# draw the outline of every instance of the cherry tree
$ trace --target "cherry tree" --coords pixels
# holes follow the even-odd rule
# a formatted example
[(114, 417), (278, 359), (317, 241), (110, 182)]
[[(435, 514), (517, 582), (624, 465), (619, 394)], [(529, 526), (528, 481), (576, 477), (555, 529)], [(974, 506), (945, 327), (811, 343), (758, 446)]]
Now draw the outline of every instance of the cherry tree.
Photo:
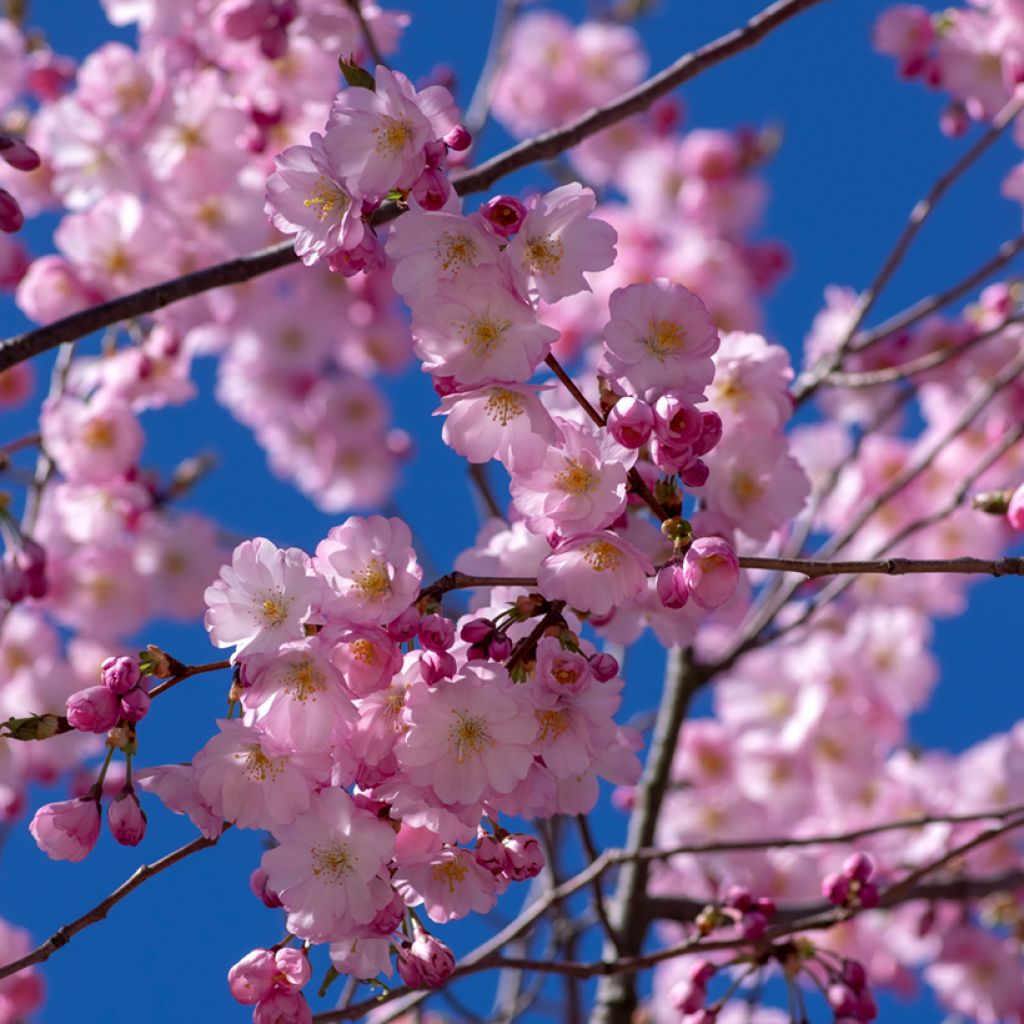
[[(1005, 136), (1024, 146), (1024, 3), (978, 0), (942, 12), (896, 4), (874, 24), (873, 43), (903, 78), (941, 93), (950, 154), (864, 287), (830, 287), (799, 354), (764, 335), (764, 300), (790, 262), (783, 243), (757, 238), (775, 133), (685, 126), (677, 89), (814, 13), (824, 0), (779, 0), (652, 75), (642, 37), (646, 3), (598, 3), (582, 24), (553, 9), (501, 0), (482, 76), (467, 96), (444, 70), (414, 82), (402, 69), (402, 39), (417, 30), (407, 13), (361, 0), (102, 0), (111, 25), (134, 28), (135, 43), (107, 42), (78, 61), (53, 51), (19, 2), (0, 24), (0, 282), (37, 327), (0, 343), (0, 403), (31, 408), (40, 365), (51, 371), (34, 430), (0, 438), (4, 553), (0, 569), (0, 814), (55, 861), (97, 859), (113, 844), (139, 848), (146, 862), (117, 887), (0, 927), (0, 1024), (27, 1020), (60, 981), (60, 951), (109, 915), (114, 931), (138, 889), (191, 857), (216, 858), (242, 829), (265, 839), (243, 870), (264, 924), (243, 949), (204, 948), (257, 1024), (486, 1019), (676, 1024), (876, 1019), (878, 995), (924, 985), (957, 1020), (1024, 1022), (1024, 732), (1019, 722), (957, 754), (908, 746), (908, 719), (928, 704), (938, 678), (935, 623), (966, 612), (976, 578), (1024, 576), (1012, 546), (1024, 523), (1024, 359), (1020, 286), (1007, 275), (1024, 237), (1010, 238), (981, 266), (883, 320), (877, 304), (944, 194)], [(216, 363), (216, 398), (255, 438), (272, 470), (334, 523), (307, 551), (288, 534), (240, 538), (188, 503), (214, 466), (188, 452), (172, 469), (147, 460), (148, 414), (190, 417), (202, 361)], [(413, 362), (430, 376), (438, 418), (419, 424), (462, 458), (487, 513), (452, 565), (433, 567), (415, 515), (397, 516), (390, 498), (416, 447), (391, 418), (387, 375)], [(196, 686), (219, 689), (227, 711), (194, 722), (204, 738), (161, 763), (150, 754), (172, 698)], [(186, 661), (162, 633), (166, 619), (205, 626), (210, 657)], [(181, 814), (199, 834), (173, 851), (152, 848), (148, 820)], [(51, 251), (31, 259), (20, 233), (26, 219), (56, 214)], [(484, 127), (492, 120), (520, 142), (484, 157)], [(1024, 164), (1004, 168), (1003, 195), (1024, 202)], [(655, 687), (642, 648), (654, 638), (665, 675)], [(544, 161), (545, 173), (517, 192), (505, 179)]]

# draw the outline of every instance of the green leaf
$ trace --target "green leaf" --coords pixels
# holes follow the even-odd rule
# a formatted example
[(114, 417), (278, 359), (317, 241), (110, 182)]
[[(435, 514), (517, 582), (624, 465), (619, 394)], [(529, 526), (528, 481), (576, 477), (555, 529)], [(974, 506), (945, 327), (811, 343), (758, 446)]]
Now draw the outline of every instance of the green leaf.
[(374, 76), (358, 65), (352, 55), (347, 58), (339, 57), (339, 67), (348, 85), (353, 88), (358, 87), (375, 90), (375, 81)]

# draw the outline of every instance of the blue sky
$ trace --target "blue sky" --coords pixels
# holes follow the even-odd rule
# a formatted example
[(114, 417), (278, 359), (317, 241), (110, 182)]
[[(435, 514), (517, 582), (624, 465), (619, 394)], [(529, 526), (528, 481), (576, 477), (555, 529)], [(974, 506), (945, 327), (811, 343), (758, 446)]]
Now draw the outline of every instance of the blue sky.
[[(794, 269), (768, 303), (767, 332), (796, 353), (828, 283), (862, 286), (872, 277), (914, 202), (963, 146), (942, 137), (936, 123), (942, 100), (919, 86), (898, 82), (892, 62), (869, 49), (870, 24), (888, 4), (875, 0), (823, 4), (785, 26), (754, 51), (700, 77), (683, 90), (689, 126), (781, 125), (785, 134), (782, 150), (764, 172), (773, 193), (762, 235), (785, 240), (795, 254)], [(276, 942), (279, 922), (248, 895), (247, 878), (261, 851), (259, 837), (234, 832), (218, 851), (206, 852), (152, 882), (57, 954), (46, 971), (51, 993), (41, 1021), (123, 1024), (142, 1018), (154, 1024), (178, 1022), (187, 1014), (225, 1022), (247, 1020), (249, 1011), (232, 1002), (223, 979), (227, 966), (253, 946)], [(202, 399), (185, 417), (169, 412), (147, 416), (147, 460), (166, 466), (198, 450), (219, 450), (222, 466), (189, 500), (239, 535), (264, 535), (311, 550), (334, 521), (268, 474), (263, 455), (246, 430), (212, 402), (213, 366), (199, 365)], [(939, 624), (936, 643), (944, 674), (932, 706), (913, 723), (915, 741), (958, 750), (1019, 718), (1023, 703), (1016, 682), (1012, 579), (977, 585), (969, 615)], [(153, 859), (194, 836), (190, 826), (149, 803), (151, 831), (141, 851), (122, 850), (103, 837), (100, 853), (79, 865), (55, 864), (41, 856), (22, 826), (9, 836), (0, 865), (1, 913), (41, 938), (115, 887), (144, 858)], [(1015, 158), (1009, 143), (996, 147), (956, 189), (925, 232), (877, 311), (880, 317), (961, 276), (1021, 229), (1020, 208), (998, 197), (998, 183)], [(396, 496), (397, 512), (408, 518), (440, 574), (469, 541), (480, 519), (462, 462), (441, 445), (433, 391), (417, 369), (387, 384), (399, 423), (415, 437), (419, 453)], [(483, 58), (490, 29), (491, 5), (474, 0), (404, 3), (414, 18), (395, 64), (415, 79), (442, 61), (455, 67), (466, 97)], [(745, 19), (762, 5), (748, 0), (662, 0), (640, 24), (655, 69)], [(161, 702), (158, 721), (146, 722), (143, 764), (184, 759), (202, 743), (223, 708), (221, 681), (206, 676), (192, 681)], [(112, 35), (95, 0), (37, 0), (32, 14), (58, 50), (80, 56)], [(187, 661), (211, 657), (202, 629), (160, 626), (145, 635)], [(657, 670), (650, 644), (631, 663), (628, 711), (640, 710), (652, 699), (642, 677)], [(599, 815), (599, 833), (610, 844), (621, 838), (622, 818), (606, 808)], [(16, 332), (24, 323), (8, 303), (0, 304), (3, 335)], [(493, 125), (484, 137), (481, 156), (498, 151), (508, 140)], [(912, 1022), (941, 1019), (938, 1009), (925, 1004), (901, 1017)], [(482, 934), (477, 926), (460, 928), (456, 948), (468, 949)], [(30, 227), (26, 234), (37, 252), (47, 251), (46, 231)], [(12, 415), (4, 436), (18, 436), (24, 417)], [(583, 2), (557, 4), (572, 16), (582, 16)], [(513, 179), (516, 186), (539, 179), (532, 171)]]

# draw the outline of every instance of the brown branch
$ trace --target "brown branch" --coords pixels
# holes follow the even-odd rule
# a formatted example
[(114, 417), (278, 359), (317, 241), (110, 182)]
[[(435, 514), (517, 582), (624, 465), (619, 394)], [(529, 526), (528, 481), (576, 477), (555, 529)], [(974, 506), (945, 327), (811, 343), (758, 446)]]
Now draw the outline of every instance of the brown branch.
[(199, 674), (230, 668), (232, 664), (230, 660), (223, 660), (217, 662), (185, 667), (149, 692), (149, 697), (154, 698), (167, 691), (186, 679)]
[(989, 127), (954, 163), (948, 170), (938, 177), (926, 195), (914, 205), (904, 228), (873, 280), (861, 294), (852, 312), (849, 324), (835, 351), (824, 357), (816, 367), (801, 375), (793, 389), (794, 398), (798, 404), (811, 395), (833, 371), (839, 369), (850, 350), (858, 330), (898, 268), (910, 247), (937, 204), (949, 189), (1003, 133), (1024, 107), (1024, 96), (1013, 97), (997, 114)]
[(873, 574), (897, 575), (943, 573), (954, 574), (983, 574), (995, 576), (1024, 575), (1024, 558), (1014, 557), (991, 560), (968, 557), (936, 559), (891, 558), (885, 559), (838, 561), (743, 556), (739, 564), (746, 569), (761, 569), (801, 574), (808, 579), (829, 576)]
[(430, 595), (438, 598), (454, 590), (488, 587), (518, 587), (536, 589), (538, 580), (534, 577), (501, 577), (477, 576), (455, 571), (439, 578), (421, 589), (420, 596)]
[(200, 837), (188, 844), (176, 850), (150, 865), (142, 865), (120, 886), (93, 908), (78, 918), (57, 930), (49, 939), (27, 955), (0, 967), (0, 980), (31, 966), (46, 961), (59, 949), (68, 943), (76, 934), (106, 918), (112, 908), (149, 879), (196, 852), (215, 845), (219, 838), (210, 839)]

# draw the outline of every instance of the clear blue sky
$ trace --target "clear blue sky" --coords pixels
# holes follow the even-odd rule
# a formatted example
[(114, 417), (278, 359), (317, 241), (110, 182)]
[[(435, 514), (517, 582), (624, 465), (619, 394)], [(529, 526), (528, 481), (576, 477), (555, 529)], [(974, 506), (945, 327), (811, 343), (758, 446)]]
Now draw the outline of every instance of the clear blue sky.
[[(692, 126), (778, 123), (785, 129), (784, 147), (765, 173), (773, 193), (763, 234), (785, 240), (795, 253), (795, 267), (768, 305), (768, 334), (797, 352), (827, 283), (862, 285), (872, 276), (913, 203), (960, 149), (937, 131), (940, 98), (897, 80), (892, 62), (870, 51), (869, 26), (886, 4), (878, 0), (834, 0), (786, 25), (759, 48), (701, 77), (682, 91)], [(235, 833), (217, 851), (204, 853), (146, 886), (55, 956), (46, 970), (51, 993), (40, 1019), (49, 1023), (174, 1024), (186, 1017), (222, 1022), (248, 1020), (249, 1011), (232, 1002), (223, 979), (227, 966), (250, 948), (277, 941), (279, 920), (248, 896), (247, 876), (259, 857), (259, 837)], [(147, 459), (166, 465), (198, 450), (216, 449), (223, 465), (190, 500), (234, 532), (312, 548), (333, 522), (268, 474), (262, 454), (246, 431), (211, 401), (213, 366), (198, 367), (203, 399), (182, 418), (174, 412), (147, 415)], [(914, 723), (915, 740), (957, 750), (1020, 718), (1024, 702), (1010, 670), (1019, 655), (1012, 628), (1012, 580), (977, 586), (970, 615), (941, 624), (936, 641), (944, 672), (933, 706)], [(151, 831), (140, 851), (118, 849), (104, 836), (99, 854), (78, 865), (51, 863), (39, 853), (22, 826), (9, 837), (0, 866), (1, 914), (42, 938), (118, 884), (143, 858), (153, 859), (194, 836), (190, 826), (149, 802)], [(433, 391), (416, 370), (388, 385), (400, 424), (415, 436), (420, 453), (397, 494), (397, 511), (409, 518), (438, 572), (446, 572), (477, 526), (477, 513), (462, 463), (440, 444)], [(915, 252), (879, 309), (880, 316), (957, 279), (1020, 229), (1020, 208), (998, 197), (998, 182), (1015, 157), (1007, 144), (985, 158), (922, 236)], [(477, 0), (415, 0), (404, 5), (415, 17), (395, 64), (416, 79), (441, 61), (455, 66), (466, 91), (481, 64), (490, 28), (491, 5)], [(763, 5), (753, 0), (663, 0), (640, 24), (656, 68), (738, 23)], [(185, 759), (203, 742), (222, 709), (219, 682), (199, 678), (170, 696), (143, 728), (142, 764)], [(112, 35), (96, 0), (36, 0), (32, 20), (45, 28), (56, 50), (80, 56)], [(159, 626), (145, 635), (187, 661), (209, 658), (203, 630)], [(640, 710), (652, 699), (653, 651), (648, 647), (632, 664), (626, 710)], [(621, 817), (606, 808), (600, 815), (600, 833), (610, 845), (621, 838)], [(20, 315), (4, 302), (0, 332), (10, 335), (22, 326)], [(908, 1022), (939, 1020), (941, 1011), (925, 1005), (899, 1017)], [(507, 140), (493, 127), (484, 139), (484, 152), (496, 152)], [(482, 934), (477, 926), (453, 944), (466, 950)], [(28, 229), (36, 252), (46, 251), (45, 231)], [(25, 418), (12, 414), (3, 436), (17, 436)], [(581, 17), (583, 2), (551, 5)]]

